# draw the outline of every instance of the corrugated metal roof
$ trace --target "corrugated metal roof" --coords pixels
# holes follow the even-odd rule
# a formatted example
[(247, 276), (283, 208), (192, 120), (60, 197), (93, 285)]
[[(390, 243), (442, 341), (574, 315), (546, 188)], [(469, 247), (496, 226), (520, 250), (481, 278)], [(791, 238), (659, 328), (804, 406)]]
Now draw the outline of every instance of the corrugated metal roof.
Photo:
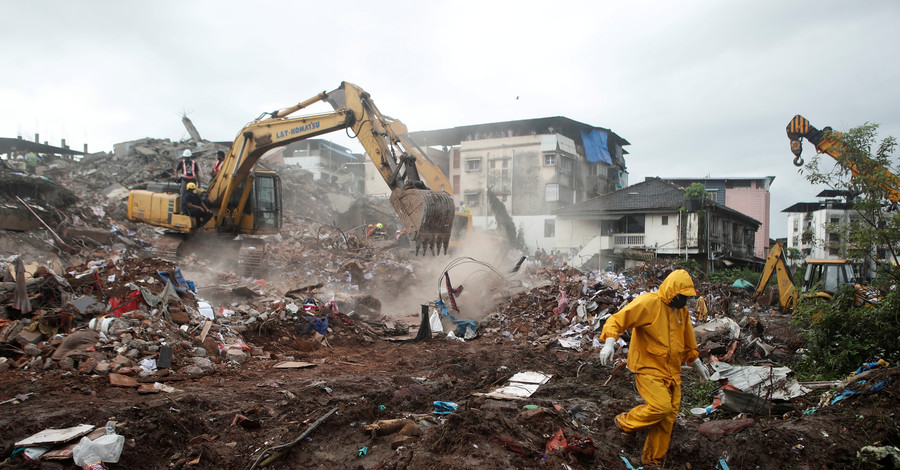
[(323, 146), (334, 152), (339, 154), (349, 159), (357, 160), (356, 156), (355, 156), (347, 150), (340, 147), (322, 139), (319, 143)]

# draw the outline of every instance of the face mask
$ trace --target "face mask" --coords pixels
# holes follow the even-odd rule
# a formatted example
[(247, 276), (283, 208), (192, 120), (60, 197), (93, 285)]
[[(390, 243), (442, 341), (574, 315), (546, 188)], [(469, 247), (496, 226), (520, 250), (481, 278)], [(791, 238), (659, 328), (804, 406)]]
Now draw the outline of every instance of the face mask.
[(677, 295), (670, 301), (669, 306), (675, 309), (680, 309), (685, 307), (687, 302), (687, 297), (681, 295)]

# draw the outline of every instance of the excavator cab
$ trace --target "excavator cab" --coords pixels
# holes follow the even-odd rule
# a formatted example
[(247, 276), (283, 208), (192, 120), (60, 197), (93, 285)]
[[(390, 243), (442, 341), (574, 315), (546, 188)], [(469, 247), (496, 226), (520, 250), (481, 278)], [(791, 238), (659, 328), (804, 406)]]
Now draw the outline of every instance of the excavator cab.
[(232, 193), (229, 202), (229, 207), (238, 207), (246, 182), (252, 182), (249, 197), (243, 209), (244, 216), (241, 220), (238, 232), (248, 234), (276, 234), (281, 227), (282, 212), (281, 203), (281, 184), (279, 176), (275, 172), (256, 170), (252, 176), (238, 186), (237, 190)]
[(811, 293), (818, 285), (818, 290), (813, 294), (816, 296), (830, 298), (835, 294), (844, 286), (855, 282), (852, 264), (846, 260), (806, 259), (807, 266), (802, 291), (805, 295)]

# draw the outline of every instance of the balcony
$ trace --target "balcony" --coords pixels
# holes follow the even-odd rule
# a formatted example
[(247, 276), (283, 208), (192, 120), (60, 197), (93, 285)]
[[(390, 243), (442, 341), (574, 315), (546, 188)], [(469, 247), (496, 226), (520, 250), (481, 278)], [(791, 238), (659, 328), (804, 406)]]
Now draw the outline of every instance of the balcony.
[(643, 247), (645, 242), (645, 235), (642, 233), (636, 234), (616, 234), (612, 236), (613, 240), (613, 248), (624, 248)]

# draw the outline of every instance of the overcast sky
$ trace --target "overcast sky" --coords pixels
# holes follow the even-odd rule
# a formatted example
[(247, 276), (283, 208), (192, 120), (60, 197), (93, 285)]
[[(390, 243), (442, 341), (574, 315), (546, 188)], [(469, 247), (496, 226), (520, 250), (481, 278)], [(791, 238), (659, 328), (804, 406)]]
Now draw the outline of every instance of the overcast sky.
[[(114, 143), (149, 137), (176, 140), (189, 138), (179, 117), (186, 112), (206, 140), (231, 141), (243, 125), (263, 112), (283, 108), (350, 80), (370, 92), (382, 112), (405, 122), (412, 132), (491, 122), (559, 116), (610, 129), (630, 142), (626, 159), (632, 185), (648, 177), (776, 177), (772, 187), (772, 238), (787, 234), (785, 208), (797, 201), (813, 201), (820, 188), (811, 186), (795, 170), (784, 128), (795, 114), (803, 114), (815, 126), (844, 130), (869, 122), (881, 124), (881, 136), (900, 136), (900, 2), (895, 0), (843, 1), (605, 1), (430, 2), (172, 1), (134, 2), (118, 1), (3, 1), (4, 28), (0, 29), (0, 137), (35, 136), (56, 146), (63, 137), (74, 150), (111, 151)], [(324, 136), (358, 151), (362, 148), (338, 133)]]

